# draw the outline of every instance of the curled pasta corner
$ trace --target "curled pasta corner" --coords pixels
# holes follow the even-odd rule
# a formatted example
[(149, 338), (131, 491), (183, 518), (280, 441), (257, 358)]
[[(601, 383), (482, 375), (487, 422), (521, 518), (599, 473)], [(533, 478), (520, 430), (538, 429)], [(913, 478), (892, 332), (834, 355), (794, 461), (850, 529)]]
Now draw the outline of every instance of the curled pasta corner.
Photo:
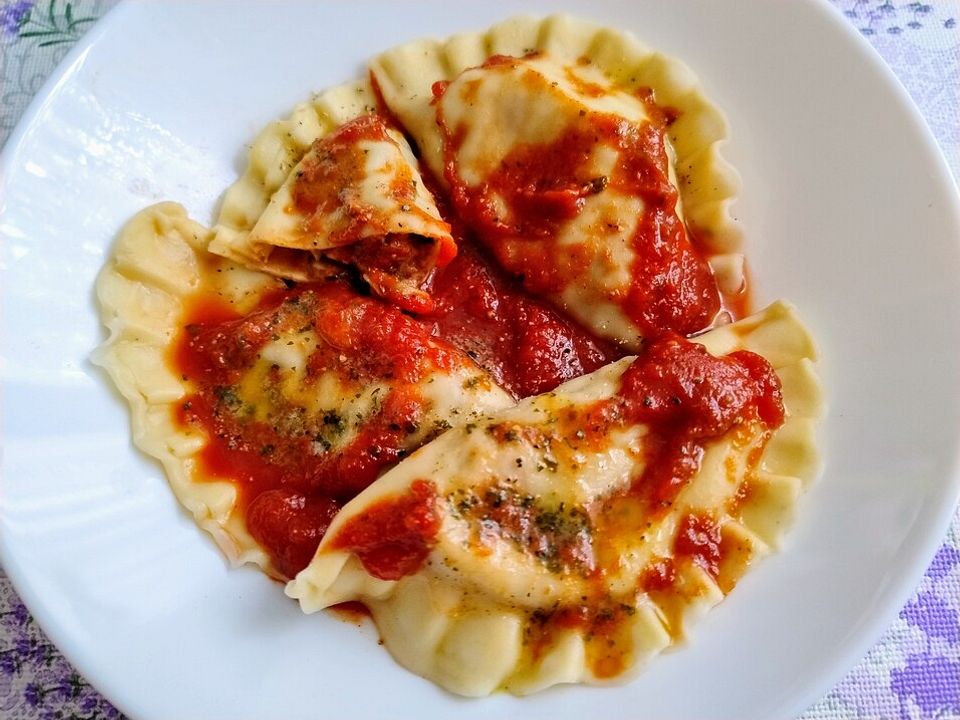
[(239, 179), (225, 192), (209, 246), (209, 251), (241, 262), (259, 263), (265, 258), (249, 256), (246, 240), (255, 223), (267, 206), (270, 199), (316, 139), (324, 136), (343, 123), (375, 108), (376, 102), (370, 83), (366, 79), (334, 87), (317, 94), (309, 101), (296, 106), (288, 118), (269, 124), (253, 141), (248, 156), (248, 165)]
[(95, 286), (102, 319), (108, 330), (108, 339), (91, 354), (91, 361), (105, 370), (130, 407), (134, 446), (161, 462), (177, 499), (191, 513), (199, 526), (210, 534), (233, 566), (250, 562), (273, 574), (268, 557), (233, 514), (237, 492), (232, 483), (221, 481), (196, 482), (190, 474), (206, 438), (177, 426), (173, 419), (173, 408), (191, 389), (167, 367), (166, 358), (179, 327), (184, 299), (199, 287), (202, 271), (199, 255), (210, 240), (210, 231), (190, 219), (182, 206), (174, 203), (159, 203), (136, 214), (122, 230)]
[[(540, 19), (528, 16), (513, 17), (482, 32), (457, 33), (444, 41), (428, 39), (408, 43), (386, 51), (372, 60), (369, 67), (384, 101), (418, 143), (422, 159), (440, 183), (444, 183), (442, 147), (431, 104), (433, 82), (450, 79), (496, 54), (521, 55), (534, 51), (546, 52), (570, 63), (586, 57), (626, 91), (650, 86), (660, 103), (678, 110), (678, 117), (669, 130), (668, 140), (674, 151), (673, 167), (684, 219), (711, 258), (711, 264), (725, 292), (736, 292), (743, 284), (742, 230), (730, 212), (740, 190), (740, 177), (719, 151), (729, 134), (725, 116), (706, 97), (694, 73), (680, 61), (650, 50), (631, 35), (564, 15), (555, 15)], [(211, 252), (257, 266), (264, 258), (251, 256), (246, 238), (271, 198), (312, 143), (341, 124), (376, 107), (376, 97), (368, 79), (330, 88), (296, 107), (289, 118), (269, 124), (257, 137), (250, 148), (247, 168), (224, 195), (209, 248)]]

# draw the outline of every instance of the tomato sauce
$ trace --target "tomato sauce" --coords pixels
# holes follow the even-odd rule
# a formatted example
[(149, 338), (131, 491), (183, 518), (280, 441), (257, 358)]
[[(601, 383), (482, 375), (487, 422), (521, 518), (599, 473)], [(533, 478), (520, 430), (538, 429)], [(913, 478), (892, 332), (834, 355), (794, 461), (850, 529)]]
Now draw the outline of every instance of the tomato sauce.
[[(633, 645), (625, 621), (635, 610), (632, 605), (615, 603), (602, 577), (607, 570), (619, 567), (618, 539), (629, 533), (643, 532), (643, 523), (663, 514), (699, 468), (706, 442), (724, 435), (740, 424), (757, 424), (769, 430), (779, 426), (785, 419), (779, 382), (771, 366), (762, 357), (743, 350), (717, 359), (700, 345), (669, 332), (646, 342), (643, 351), (621, 376), (618, 394), (568, 418), (561, 418), (565, 437), (572, 428), (587, 446), (618, 427), (642, 423), (649, 429), (643, 443), (647, 456), (645, 469), (625, 492), (600, 501), (576, 528), (578, 558), (589, 558), (589, 565), (574, 564), (553, 550), (566, 550), (570, 544), (557, 542), (566, 538), (526, 532), (527, 543), (546, 538), (536, 557), (549, 559), (556, 555), (564, 561), (545, 565), (550, 572), (579, 572), (590, 581), (590, 592), (578, 607), (562, 606), (551, 612), (535, 611), (524, 641), (534, 663), (565, 627), (585, 630), (587, 661), (597, 677), (614, 677), (629, 665)], [(675, 585), (678, 561), (687, 558), (704, 569), (728, 592), (733, 585), (720, 573), (727, 548), (720, 527), (708, 514), (690, 513), (681, 518), (673, 546), (673, 557), (653, 557), (638, 579), (638, 590), (651, 593), (667, 592)], [(469, 504), (469, 512), (482, 511), (484, 517), (492, 517), (509, 531), (511, 519), (526, 517), (514, 501), (494, 504), (499, 515), (490, 512), (491, 503)], [(536, 509), (535, 499), (519, 507)]]
[[(260, 309), (240, 318), (226, 304), (201, 296), (188, 311), (184, 329), (175, 343), (172, 363), (185, 380), (192, 381), (197, 390), (176, 406), (176, 419), (182, 426), (201, 428), (210, 440), (198, 456), (201, 476), (234, 481), (239, 490), (238, 506), (252, 535), (268, 551), (278, 571), (290, 578), (307, 564), (336, 510), (407, 453), (406, 438), (416, 431), (424, 406), (416, 383), (430, 370), (452, 368), (464, 362), (459, 352), (431, 337), (421, 324), (381, 302), (359, 295), (341, 283), (296, 288), (267, 298)], [(307, 381), (334, 367), (339, 377), (360, 387), (372, 380), (387, 379), (393, 384), (375, 412), (365, 419), (353, 439), (331, 451), (346, 421), (332, 412), (312, 421), (275, 391), (282, 380), (275, 365), (268, 370), (262, 399), (246, 397), (237, 383), (260, 357), (260, 352), (267, 343), (294, 329), (314, 331), (323, 340), (307, 358)], [(271, 422), (262, 420), (256, 402), (269, 403)]]
[(354, 553), (372, 576), (386, 580), (394, 580), (419, 571), (430, 552), (440, 527), (441, 517), (436, 506), (437, 496), (434, 483), (421, 479), (413, 481), (408, 493), (399, 497), (380, 501), (368, 507), (360, 514), (353, 517), (337, 531), (331, 542), (330, 548)]
[(640, 588), (647, 592), (654, 591), (661, 591), (666, 590), (673, 586), (676, 578), (676, 569), (672, 558), (658, 558), (646, 567), (640, 579)]
[(483, 249), (478, 247), (469, 233), (457, 226), (459, 255), (448, 265), (437, 272), (429, 287), (437, 309), (423, 318), (435, 334), (462, 350), (489, 373), (498, 384), (519, 399), (551, 390), (561, 383), (592, 371), (624, 356), (626, 352), (611, 343), (601, 340), (545, 302), (524, 291), (520, 283), (495, 265)]
[(632, 662), (634, 639), (626, 621), (636, 613), (636, 608), (631, 605), (613, 602), (608, 599), (585, 598), (583, 604), (571, 607), (561, 607), (548, 611), (535, 609), (526, 627), (523, 642), (531, 664), (538, 662), (545, 652), (554, 647), (558, 634), (568, 630), (577, 630), (582, 633), (585, 643), (585, 661), (597, 678), (612, 678), (622, 673)]
[[(269, 293), (254, 312), (241, 317), (226, 303), (202, 294), (192, 300), (171, 360), (176, 371), (199, 388), (177, 406), (176, 419), (182, 425), (202, 428), (210, 439), (199, 457), (201, 475), (232, 480), (240, 489), (238, 505), (254, 538), (267, 550), (281, 574), (291, 577), (308, 563), (334, 512), (405, 454), (404, 440), (418, 423), (424, 409), (415, 383), (427, 369), (452, 369), (472, 359), (517, 398), (546, 391), (623, 355), (623, 351), (598, 340), (543, 302), (530, 297), (463, 234), (460, 255), (436, 274), (430, 286), (437, 301), (435, 312), (415, 319), (362, 294), (339, 281), (326, 284), (305, 284)], [(333, 453), (316, 453), (316, 442), (324, 442), (323, 430), (337, 427), (342, 418), (328, 417), (324, 428), (282, 428), (244, 418), (245, 402), (235, 385), (256, 361), (263, 346), (281, 333), (308, 326), (325, 340), (308, 357), (308, 378), (333, 369), (359, 386), (373, 378), (387, 378), (405, 383), (385, 397), (379, 414), (367, 421), (351, 443)]]
[[(634, 491), (648, 500), (652, 508), (667, 508), (699, 468), (705, 444), (740, 426), (758, 424), (766, 432), (779, 427), (785, 418), (779, 379), (765, 358), (748, 351), (738, 351), (719, 358), (712, 355), (701, 345), (669, 332), (646, 341), (641, 352), (623, 373), (617, 394), (561, 419), (564, 435), (576, 434), (578, 447), (602, 449), (613, 429), (643, 423), (648, 431), (644, 439), (646, 462), (644, 471), (634, 482)], [(759, 453), (751, 453), (751, 461), (759, 461)]]
[[(605, 179), (576, 177), (567, 172), (589, 148), (590, 138), (571, 132), (551, 148), (520, 148), (512, 168), (494, 180), (499, 191), (509, 193), (516, 212), (509, 227), (499, 225), (453, 186), (453, 204), (463, 217), (445, 209), (446, 198), (434, 188), (441, 211), (451, 221), (458, 248), (444, 250), (441, 264), (423, 287), (431, 302), (397, 307), (366, 296), (360, 280), (294, 285), (265, 295), (257, 309), (242, 318), (228, 305), (200, 292), (189, 306), (170, 363), (196, 390), (176, 406), (175, 418), (182, 426), (200, 429), (210, 439), (199, 455), (198, 477), (231, 480), (238, 488), (238, 510), (280, 574), (290, 578), (307, 565), (338, 509), (411, 450), (405, 444), (425, 410), (417, 384), (427, 371), (452, 369), (473, 361), (516, 398), (538, 394), (625, 356), (626, 350), (597, 337), (532, 292), (546, 292), (562, 280), (546, 264), (531, 264), (519, 278), (499, 267), (497, 233), (520, 232), (542, 238), (579, 210), (585, 198), (612, 185), (641, 194), (649, 208), (633, 239), (637, 254), (628, 301), (632, 319), (651, 335), (640, 358), (624, 374), (619, 396), (590, 410), (583, 422), (586, 439), (604, 433), (608, 423), (644, 422), (652, 429), (647, 469), (634, 488), (654, 505), (666, 507), (698, 468), (704, 442), (740, 422), (757, 420), (773, 426), (783, 420), (778, 383), (764, 360), (745, 352), (718, 359), (663, 328), (686, 334), (704, 328), (720, 304), (710, 271), (675, 215), (676, 193), (666, 179), (661, 120), (637, 130), (613, 122), (603, 128), (605, 140), (616, 143), (625, 159), (615, 173)], [(389, 380), (392, 386), (376, 413), (365, 419), (351, 440), (331, 451), (329, 439), (344, 418), (323, 416), (318, 426), (259, 421), (237, 386), (267, 344), (296, 329), (308, 329), (323, 339), (307, 358), (307, 380), (332, 369), (360, 389), (375, 379)], [(432, 482), (419, 480), (409, 495), (373, 507), (338, 533), (336, 546), (356, 553), (374, 576), (393, 580), (421, 567), (438, 529)], [(577, 531), (560, 544), (559, 564), (591, 572), (595, 566)], [(321, 211), (326, 195), (303, 184), (293, 195), (300, 211)], [(371, 121), (345, 126), (336, 142), (348, 143), (354, 133), (378, 138), (383, 129)], [(376, 248), (384, 265), (406, 263), (410, 250), (385, 244)], [(462, 218), (481, 228), (484, 243), (478, 243)], [(265, 383), (280, 383), (270, 372)], [(557, 539), (544, 532), (546, 545)]]
[[(465, 138), (461, 128), (449, 128), (439, 101), (438, 122), (444, 139), (445, 171), (455, 209), (504, 267), (523, 276), (524, 287), (535, 294), (557, 296), (570, 286), (583, 281), (598, 249), (590, 248), (591, 238), (560, 247), (556, 241), (565, 225), (582, 212), (589, 197), (606, 192), (643, 200), (644, 210), (629, 241), (633, 256), (628, 287), (609, 295), (645, 337), (669, 330), (686, 335), (708, 328), (721, 308), (721, 296), (706, 258), (695, 247), (677, 213), (678, 193), (669, 177), (664, 131), (672, 117), (657, 108), (649, 91), (638, 97), (648, 109), (649, 122), (635, 124), (615, 115), (581, 111), (581, 121), (572, 123), (550, 142), (522, 144), (514, 148), (478, 185), (469, 185), (462, 179), (457, 156)], [(590, 169), (593, 155), (601, 146), (616, 153), (617, 159), (611, 173), (595, 177)], [(483, 66), (490, 69), (523, 61), (495, 55)], [(450, 87), (437, 85), (433, 91), (440, 100)]]
[(279, 487), (258, 493), (246, 510), (246, 524), (252, 536), (270, 555), (278, 570), (288, 577), (292, 577), (309, 563), (319, 543), (340, 507), (336, 501), (324, 495), (304, 492)]
[(698, 512), (687, 515), (681, 520), (674, 543), (675, 557), (689, 557), (693, 562), (701, 567), (716, 580), (720, 571), (722, 538), (720, 526), (709, 516)]
[(646, 423), (652, 437), (647, 439), (648, 454), (646, 470), (635, 484), (655, 505), (668, 506), (699, 468), (704, 446), (711, 439), (721, 437), (736, 426), (756, 422), (769, 430), (778, 427), (785, 420), (779, 378), (765, 359), (748, 351), (738, 351), (717, 359), (701, 345), (669, 333), (647, 344), (644, 351), (622, 376), (619, 394), (623, 405), (617, 409), (629, 423)]
[(359, 627), (363, 626), (365, 622), (372, 619), (372, 615), (368, 607), (359, 601), (347, 601), (327, 607), (329, 610), (338, 616), (343, 620)]

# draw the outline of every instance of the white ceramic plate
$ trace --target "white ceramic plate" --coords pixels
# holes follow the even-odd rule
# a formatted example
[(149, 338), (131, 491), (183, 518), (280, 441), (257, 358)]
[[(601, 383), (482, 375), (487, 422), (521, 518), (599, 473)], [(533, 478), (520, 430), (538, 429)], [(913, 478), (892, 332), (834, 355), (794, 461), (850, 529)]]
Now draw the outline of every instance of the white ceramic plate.
[[(39, 95), (2, 157), (2, 338), (5, 439), (0, 534), (3, 565), (49, 635), (86, 676), (123, 710), (138, 720), (352, 717), (518, 717), (776, 718), (793, 716), (830, 687), (869, 647), (907, 597), (942, 536), (958, 491), (957, 461), (960, 336), (960, 214), (955, 187), (920, 117), (880, 59), (826, 3), (712, 0), (485, 2), (218, 2), (127, 3), (109, 15), (82, 41)], [(565, 9), (635, 33), (647, 43), (687, 61), (729, 116), (734, 134), (726, 154), (742, 172), (745, 190), (738, 210), (747, 229), (760, 302), (783, 296), (795, 301), (821, 341), (832, 413), (824, 426), (827, 472), (805, 498), (785, 552), (763, 563), (698, 627), (693, 645), (662, 657), (636, 682), (616, 689), (561, 688), (522, 700), (506, 696), (463, 702), (399, 668), (377, 644), (375, 635), (326, 616), (304, 617), (278, 586), (252, 571), (229, 571), (215, 549), (176, 505), (157, 466), (130, 448), (127, 409), (86, 357), (102, 337), (92, 300), (92, 282), (119, 227), (132, 213), (161, 198), (178, 199), (201, 221), (209, 221), (221, 193), (236, 178), (254, 132), (314, 91), (356, 76), (373, 53), (411, 38), (484, 27), (523, 8), (542, 14)]]

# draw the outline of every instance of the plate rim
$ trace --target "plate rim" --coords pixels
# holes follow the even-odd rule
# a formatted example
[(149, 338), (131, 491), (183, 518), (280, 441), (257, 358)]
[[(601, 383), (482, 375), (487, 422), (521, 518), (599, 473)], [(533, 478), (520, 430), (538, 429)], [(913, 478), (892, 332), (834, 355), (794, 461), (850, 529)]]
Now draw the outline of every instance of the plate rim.
[[(871, 617), (856, 627), (842, 647), (816, 675), (820, 682), (809, 681), (806, 692), (795, 692), (791, 715), (800, 714), (829, 693), (864, 657), (890, 627), (918, 586), (937, 550), (942, 546), (960, 503), (960, 446), (958, 442), (950, 465), (951, 469), (932, 491), (939, 503), (930, 502), (912, 523), (932, 528), (922, 535), (913, 530), (907, 538), (909, 566), (900, 572), (879, 597), (879, 609), (863, 611)], [(67, 53), (32, 98), (0, 152), (0, 197), (6, 187), (10, 170), (26, 144), (45, 107), (54, 100), (58, 91), (81, 67), (88, 52), (107, 35), (117, 31), (116, 25), (139, 4), (130, 0), (118, 0)], [(824, 0), (798, 0), (840, 30), (876, 72), (909, 115), (909, 119), (936, 171), (935, 183), (950, 188), (951, 208), (956, 227), (960, 230), (960, 179), (954, 176), (940, 146), (921, 112), (900, 79), (879, 53), (842, 15), (840, 9)], [(4, 542), (0, 542), (0, 564), (20, 598), (40, 627), (64, 656), (91, 685), (124, 714), (132, 718), (150, 715), (148, 708), (128, 705), (101, 684), (101, 678), (88, 673), (82, 650), (69, 641), (67, 628), (48, 613), (42, 596)], [(0, 462), (0, 499), (6, 474)], [(4, 409), (0, 419), (5, 423), (9, 418)], [(4, 523), (0, 521), (0, 541), (4, 534)], [(506, 10), (511, 16), (516, 10)]]

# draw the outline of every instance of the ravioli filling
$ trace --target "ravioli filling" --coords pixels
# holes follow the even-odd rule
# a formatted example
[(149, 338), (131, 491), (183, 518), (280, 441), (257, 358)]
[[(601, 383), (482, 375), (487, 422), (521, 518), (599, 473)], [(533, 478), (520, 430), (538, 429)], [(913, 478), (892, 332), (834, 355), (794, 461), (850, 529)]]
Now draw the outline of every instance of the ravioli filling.
[(356, 269), (374, 294), (405, 310), (422, 313), (434, 307), (429, 294), (420, 288), (435, 268), (444, 266), (457, 252), (448, 224), (440, 217), (433, 196), (424, 184), (406, 139), (380, 114), (369, 114), (346, 123), (331, 134), (316, 140), (270, 203), (250, 233), (248, 243), (256, 252), (269, 254), (258, 264), (261, 268), (296, 280), (317, 280), (331, 273), (330, 260)]

